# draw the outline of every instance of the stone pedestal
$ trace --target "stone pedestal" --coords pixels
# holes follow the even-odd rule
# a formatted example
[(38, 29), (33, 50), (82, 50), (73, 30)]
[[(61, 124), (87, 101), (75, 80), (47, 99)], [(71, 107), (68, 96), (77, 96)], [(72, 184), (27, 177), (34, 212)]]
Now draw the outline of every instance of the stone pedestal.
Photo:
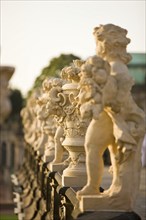
[(87, 180), (86, 181), (85, 176), (70, 176), (72, 177), (68, 176), (63, 176), (62, 183), (63, 186), (71, 186), (69, 187), (73, 186), (78, 187), (82, 187), (84, 184), (85, 186), (85, 184)]
[(52, 164), (54, 163), (49, 163), (47, 167), (48, 167), (48, 169), (52, 172), (57, 172), (62, 173), (62, 171), (67, 167), (62, 163), (58, 163)]
[(141, 220), (140, 216), (139, 216), (134, 212), (123, 212), (125, 213), (119, 212), (110, 212), (106, 211), (104, 212), (86, 212), (82, 214), (77, 218), (75, 219), (80, 220), (98, 220), (96, 219), (101, 220)]
[(62, 182), (63, 186), (68, 186), (81, 187), (85, 185), (87, 180), (86, 170), (85, 163), (85, 157), (84, 142), (84, 138), (79, 137), (81, 138), (66, 138), (63, 143), (64, 147), (68, 150), (71, 160), (71, 161), (68, 167), (63, 171)]
[(94, 195), (90, 195), (86, 196), (82, 196), (80, 201), (79, 203), (80, 209), (82, 212), (85, 211), (108, 211), (127, 212), (132, 211), (131, 207), (128, 207), (126, 201), (125, 202), (126, 198), (125, 199), (115, 195), (111, 197), (107, 196), (104, 197), (99, 195), (98, 196)]
[(54, 158), (54, 151), (52, 152), (51, 153), (48, 149), (48, 155), (46, 154), (47, 155), (43, 155), (43, 161), (45, 162), (49, 162), (53, 160)]

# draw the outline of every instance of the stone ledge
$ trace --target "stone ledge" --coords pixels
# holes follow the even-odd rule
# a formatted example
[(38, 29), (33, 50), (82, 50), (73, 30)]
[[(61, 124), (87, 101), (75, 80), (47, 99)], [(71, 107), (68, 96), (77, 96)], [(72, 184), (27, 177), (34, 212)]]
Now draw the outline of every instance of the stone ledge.
[(119, 195), (111, 196), (111, 197), (107, 195), (108, 196), (96, 195), (86, 195), (82, 196), (81, 197), (79, 203), (79, 207), (81, 211), (81, 212), (88, 211), (97, 211), (120, 212), (131, 212), (133, 211), (132, 207), (128, 206), (129, 203), (126, 201), (128, 201), (126, 197), (123, 199), (124, 197)]
[(82, 214), (80, 214), (78, 218), (75, 219), (80, 220), (98, 220), (96, 219), (101, 220), (141, 220), (140, 216), (138, 215), (134, 212), (123, 212), (125, 213), (117, 212), (86, 212)]

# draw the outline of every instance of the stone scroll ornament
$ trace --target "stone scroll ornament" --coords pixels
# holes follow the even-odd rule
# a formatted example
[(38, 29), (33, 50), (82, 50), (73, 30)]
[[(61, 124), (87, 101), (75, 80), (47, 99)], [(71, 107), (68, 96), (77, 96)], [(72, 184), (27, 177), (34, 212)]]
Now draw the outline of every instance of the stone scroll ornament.
[[(81, 190), (77, 192), (77, 197), (79, 200), (80, 208), (83, 212), (86, 206), (91, 210), (114, 210), (129, 211), (133, 210), (139, 186), (141, 163), (141, 146), (143, 139), (145, 130), (144, 117), (144, 112), (137, 106), (132, 97), (131, 93), (131, 89), (134, 84), (134, 82), (128, 72), (127, 63), (131, 60), (131, 56), (127, 53), (126, 48), (130, 41), (130, 39), (126, 37), (128, 31), (111, 23), (94, 28), (94, 33), (96, 44), (97, 56), (90, 57), (81, 67), (79, 86), (80, 91), (78, 96), (81, 118), (90, 118), (90, 122), (85, 135), (86, 168), (87, 170), (87, 183)], [(101, 184), (104, 166), (102, 156), (107, 147), (109, 149), (112, 167), (112, 172), (113, 176), (111, 186), (102, 193), (98, 190)]]

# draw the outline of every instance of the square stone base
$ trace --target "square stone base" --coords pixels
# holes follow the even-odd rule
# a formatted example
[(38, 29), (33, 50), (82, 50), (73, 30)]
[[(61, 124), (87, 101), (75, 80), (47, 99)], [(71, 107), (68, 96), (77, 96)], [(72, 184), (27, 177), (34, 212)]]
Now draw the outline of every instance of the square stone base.
[(70, 176), (72, 177), (66, 176), (62, 176), (62, 184), (63, 186), (74, 187), (84, 187), (82, 186), (86, 185), (87, 180), (86, 177), (82, 176), (84, 177), (80, 176), (74, 176), (76, 177)]
[(88, 195), (84, 196), (81, 196), (79, 203), (79, 207), (81, 211), (81, 212), (90, 211), (106, 211), (127, 212), (132, 211), (132, 207), (131, 209), (130, 204), (126, 199), (118, 197), (119, 196), (108, 197), (108, 196), (103, 197), (102, 195)]
[(98, 212), (85, 212), (79, 215), (76, 219), (79, 220), (92, 220), (90, 219), (95, 220), (142, 220), (140, 216), (134, 212), (112, 212), (104, 211), (106, 212), (100, 211), (96, 211)]
[(62, 172), (65, 168), (63, 163), (57, 163), (55, 164), (49, 163), (48, 167), (51, 172), (55, 171), (56, 172), (62, 173)]
[(54, 157), (54, 155), (44, 155), (43, 158), (43, 162), (49, 162), (53, 161)]

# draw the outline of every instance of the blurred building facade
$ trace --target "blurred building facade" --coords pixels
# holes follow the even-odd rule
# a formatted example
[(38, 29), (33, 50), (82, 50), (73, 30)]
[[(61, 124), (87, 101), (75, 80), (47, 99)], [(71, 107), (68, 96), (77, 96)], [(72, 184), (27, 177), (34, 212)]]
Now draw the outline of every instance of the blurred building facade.
[(8, 173), (12, 172), (17, 169), (20, 164), (21, 164), (22, 158), (23, 147), (21, 146), (23, 143), (23, 137), (20, 124), (20, 118), (13, 118), (11, 113), (13, 112), (13, 105), (10, 98), (11, 96), (11, 92), (12, 92), (9, 88), (9, 81), (14, 73), (15, 70), (14, 67), (6, 66), (1, 66), (0, 69), (0, 121), (0, 164), (1, 170), (3, 177), (4, 180), (7, 180), (8, 176), (7, 178)]
[[(22, 163), (23, 157), (23, 135), (21, 127), (21, 122), (20, 117), (15, 117), (14, 119), (12, 112), (14, 111), (12, 102), (11, 101), (11, 92), (12, 92), (9, 88), (9, 81), (14, 73), (15, 70), (14, 67), (6, 66), (0, 66), (0, 209), (4, 210), (8, 208), (12, 203), (11, 183), (10, 178), (11, 173), (17, 170)], [(17, 99), (16, 102), (18, 101)]]

